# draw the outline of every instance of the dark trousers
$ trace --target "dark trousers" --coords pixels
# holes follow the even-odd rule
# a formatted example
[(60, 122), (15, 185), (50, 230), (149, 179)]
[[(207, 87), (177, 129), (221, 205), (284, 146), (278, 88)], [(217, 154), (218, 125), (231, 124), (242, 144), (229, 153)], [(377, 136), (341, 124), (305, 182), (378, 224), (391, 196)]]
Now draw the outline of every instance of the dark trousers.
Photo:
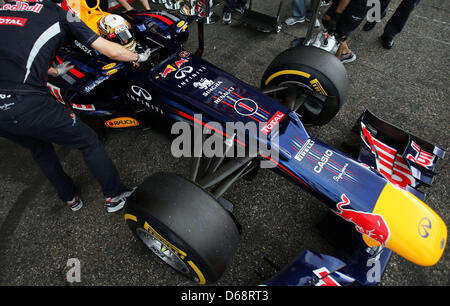
[[(403, 30), (411, 13), (415, 8), (419, 4), (420, 0), (403, 0), (398, 7), (387, 23), (385, 27), (383, 36), (387, 38), (392, 39)], [(381, 16), (385, 16), (387, 8), (391, 1), (392, 0), (381, 0)]]
[(119, 176), (115, 166), (108, 156), (96, 133), (79, 119), (66, 107), (49, 95), (21, 96), (17, 95), (0, 95), (0, 137), (4, 137), (22, 146), (31, 150), (33, 158), (41, 170), (50, 181), (63, 201), (71, 201), (76, 193), (76, 188), (72, 180), (64, 171), (54, 150), (53, 143), (73, 149), (80, 150), (86, 164), (100, 184), (105, 197), (115, 197), (122, 191)]
[[(366, 16), (369, 7), (367, 7), (367, 0), (352, 0), (345, 9), (342, 13), (336, 29), (338, 36), (343, 37), (349, 37), (355, 29), (359, 26)], [(333, 0), (331, 4), (326, 13), (326, 15), (332, 16), (336, 11), (337, 8), (340, 1), (338, 0)]]
[(224, 4), (224, 8), (223, 13), (231, 13), (234, 9), (238, 7), (242, 7), (246, 5), (247, 1), (248, 0), (225, 0)]

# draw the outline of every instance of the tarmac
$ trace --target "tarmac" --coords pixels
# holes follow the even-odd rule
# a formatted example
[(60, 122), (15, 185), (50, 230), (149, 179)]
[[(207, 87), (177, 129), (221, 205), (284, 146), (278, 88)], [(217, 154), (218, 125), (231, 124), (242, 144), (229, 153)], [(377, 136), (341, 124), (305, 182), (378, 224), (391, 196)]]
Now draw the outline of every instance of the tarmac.
[[(65, 169), (79, 187), (85, 205), (79, 212), (73, 212), (62, 204), (52, 187), (35, 165), (28, 151), (4, 139), (0, 139), (0, 286), (30, 285), (139, 286), (190, 286), (195, 285), (169, 268), (141, 244), (127, 227), (121, 213), (108, 214), (103, 205), (104, 200), (98, 184), (85, 165), (79, 152), (57, 146), (57, 152)], [(423, 0), (412, 14), (403, 32), (397, 36), (393, 50), (383, 50), (379, 38), (387, 21), (400, 1), (393, 0), (386, 17), (370, 32), (363, 32), (360, 26), (349, 39), (349, 46), (357, 55), (357, 61), (346, 65), (350, 81), (350, 85), (346, 102), (336, 117), (327, 125), (308, 129), (309, 133), (337, 148), (362, 111), (369, 109), (382, 119), (444, 148), (449, 146), (450, 47), (449, 30), (450, 1)], [(308, 249), (327, 254), (334, 252), (320, 235), (315, 225), (329, 210), (325, 205), (271, 171), (262, 170), (252, 182), (240, 181), (224, 195), (235, 204), (234, 212), (243, 228), (241, 244), (228, 269), (216, 285), (223, 286), (247, 286), (258, 285), (263, 281), (257, 273), (268, 279), (277, 273), (263, 258), (268, 258), (278, 267), (285, 267), (304, 250)], [(307, 25), (300, 24), (289, 27), (284, 24), (280, 33), (261, 33), (238, 24), (236, 12), (231, 25), (226, 26), (219, 22), (205, 26), (205, 44), (204, 59), (255, 87), (259, 87), (261, 77), (267, 66), (276, 55), (288, 48), (292, 39), (306, 35)], [(155, 128), (145, 130), (133, 129), (110, 133), (104, 141), (106, 149), (117, 166), (124, 183), (129, 186), (139, 185), (147, 176), (160, 171), (175, 172), (186, 176), (189, 172), (190, 164), (189, 160), (173, 158), (170, 151), (171, 140)], [(449, 286), (450, 255), (448, 243), (439, 263), (430, 267), (417, 266), (394, 253), (381, 280), (381, 286)], [(450, 179), (448, 159), (439, 163), (435, 183), (428, 189), (426, 202), (448, 225), (450, 220), (448, 205)], [(279, 1), (255, 1), (253, 10), (275, 16)], [(68, 283), (69, 261), (73, 257), (81, 263), (81, 282)], [(291, 0), (284, 0), (281, 12), (281, 21), (290, 16)], [(196, 47), (195, 26), (186, 48), (193, 51)], [(222, 4), (213, 9), (218, 15), (222, 15)]]

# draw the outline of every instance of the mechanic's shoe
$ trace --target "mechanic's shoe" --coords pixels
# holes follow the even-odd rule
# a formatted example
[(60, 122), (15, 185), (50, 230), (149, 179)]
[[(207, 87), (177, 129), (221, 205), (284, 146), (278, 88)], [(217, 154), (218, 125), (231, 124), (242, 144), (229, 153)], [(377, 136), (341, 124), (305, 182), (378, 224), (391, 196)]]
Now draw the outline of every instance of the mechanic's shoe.
[(223, 24), (227, 25), (231, 23), (231, 13), (224, 13), (223, 16)]
[[(371, 22), (367, 21), (364, 25), (362, 29), (367, 32), (370, 31), (376, 26), (377, 22), (381, 22), (379, 21), (375, 21)], [(386, 12), (383, 12), (381, 15), (381, 19), (382, 19), (386, 16)]]
[(83, 204), (83, 203), (79, 196), (77, 194), (71, 201), (67, 201), (65, 202), (69, 208), (73, 211), (77, 211), (82, 208)]
[(246, 8), (247, 7), (243, 6), (241, 7), (236, 7), (235, 10), (236, 11), (240, 14), (244, 14), (244, 12)]
[(392, 49), (394, 44), (394, 42), (393, 38), (391, 38), (387, 37), (383, 35), (380, 37), (382, 41), (382, 44), (383, 48), (388, 49)]
[(343, 64), (352, 62), (356, 60), (356, 55), (351, 51), (347, 53), (342, 55), (340, 60)]
[(377, 22), (371, 22), (367, 21), (364, 25), (362, 29), (367, 32), (372, 30), (376, 25)]
[(115, 212), (123, 208), (128, 198), (134, 191), (137, 187), (132, 188), (123, 192), (119, 195), (115, 197), (109, 197), (105, 198), (105, 205), (109, 213)]
[(286, 25), (290, 26), (295, 24), (298, 23), (304, 23), (305, 21), (305, 17), (290, 17), (285, 20)]

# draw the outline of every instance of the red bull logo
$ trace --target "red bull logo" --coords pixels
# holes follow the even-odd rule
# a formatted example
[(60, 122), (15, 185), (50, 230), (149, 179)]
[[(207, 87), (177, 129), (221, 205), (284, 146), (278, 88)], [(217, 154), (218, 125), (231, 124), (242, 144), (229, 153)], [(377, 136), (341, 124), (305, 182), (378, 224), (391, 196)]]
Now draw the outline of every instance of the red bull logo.
[(383, 246), (385, 246), (390, 236), (390, 231), (388, 226), (384, 219), (381, 215), (365, 212), (358, 211), (350, 209), (343, 208), (343, 206), (349, 205), (350, 201), (346, 195), (342, 193), (341, 198), (341, 202), (337, 203), (337, 208), (339, 211), (335, 213), (345, 219), (346, 221), (354, 223), (357, 231), (373, 239), (378, 242)]
[(174, 65), (168, 64), (170, 65), (167, 65), (163, 72), (160, 72), (160, 76), (164, 78), (166, 78), (168, 74), (172, 73), (172, 72), (176, 71), (185, 63), (190, 62), (186, 59), (184, 59), (182, 58), (174, 63)]

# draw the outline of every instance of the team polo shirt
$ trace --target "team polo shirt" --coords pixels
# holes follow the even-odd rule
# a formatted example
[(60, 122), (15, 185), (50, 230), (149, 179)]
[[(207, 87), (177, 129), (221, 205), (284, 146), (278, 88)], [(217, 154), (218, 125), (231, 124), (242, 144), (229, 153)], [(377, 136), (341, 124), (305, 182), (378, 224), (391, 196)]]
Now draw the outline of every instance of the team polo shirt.
[(97, 34), (93, 31), (78, 18), (71, 13), (67, 12), (51, 1), (45, 0), (10, 1), (0, 7), (0, 92), (7, 92), (19, 94), (25, 94), (48, 93), (47, 85), (47, 78), (48, 70), (55, 57), (55, 53), (68, 37), (72, 35), (81, 43), (88, 46), (98, 38)]

